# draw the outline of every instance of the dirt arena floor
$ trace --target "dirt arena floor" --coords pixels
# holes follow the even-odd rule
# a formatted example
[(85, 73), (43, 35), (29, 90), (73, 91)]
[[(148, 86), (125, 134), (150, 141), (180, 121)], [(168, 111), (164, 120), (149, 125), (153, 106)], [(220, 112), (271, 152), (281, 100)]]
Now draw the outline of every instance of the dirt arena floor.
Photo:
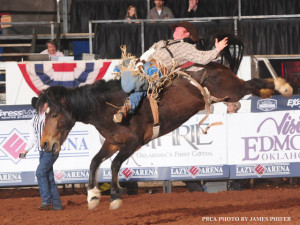
[(41, 211), (37, 209), (41, 202), (38, 189), (0, 189), (0, 225), (13, 225), (17, 224), (26, 225), (70, 224), (75, 225), (79, 224), (90, 225), (98, 224), (109, 225), (116, 225), (120, 224), (129, 225), (144, 225), (157, 224), (180, 225), (197, 225), (201, 224), (212, 225), (224, 224), (263, 225), (267, 224), (290, 225), (300, 225), (300, 187), (296, 185), (273, 186), (265, 185), (260, 187), (247, 189), (240, 191), (224, 191), (216, 193), (196, 192), (190, 193), (187, 188), (182, 187), (174, 188), (172, 193), (164, 194), (161, 188), (157, 188), (158, 193), (154, 194), (145, 193), (145, 189), (139, 189), (138, 195), (124, 195), (122, 207), (113, 211), (109, 210), (109, 196), (102, 196), (100, 204), (95, 210), (88, 211), (85, 192), (81, 189), (76, 189), (73, 193), (70, 188), (65, 191), (61, 190), (61, 196), (64, 208), (62, 211)]

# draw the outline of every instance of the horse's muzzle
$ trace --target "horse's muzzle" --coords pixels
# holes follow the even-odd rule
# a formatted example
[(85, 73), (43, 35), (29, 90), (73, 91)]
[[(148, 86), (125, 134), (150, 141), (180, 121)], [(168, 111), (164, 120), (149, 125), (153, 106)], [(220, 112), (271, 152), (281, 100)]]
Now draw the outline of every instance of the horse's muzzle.
[(49, 148), (48, 150), (49, 146), (48, 142), (44, 142), (41, 146), (41, 148), (47, 152), (49, 152)]
[(56, 142), (55, 141), (52, 145), (45, 141), (45, 142), (42, 143), (41, 146), (42, 149), (47, 152), (51, 152), (56, 153), (54, 152), (60, 151), (59, 144)]

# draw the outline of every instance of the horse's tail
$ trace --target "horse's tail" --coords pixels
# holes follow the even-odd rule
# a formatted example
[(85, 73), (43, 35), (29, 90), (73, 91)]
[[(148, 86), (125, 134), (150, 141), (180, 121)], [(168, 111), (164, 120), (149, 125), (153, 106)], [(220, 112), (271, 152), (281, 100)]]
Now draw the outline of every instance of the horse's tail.
[(242, 40), (233, 34), (225, 32), (221, 30), (215, 30), (202, 34), (198, 43), (196, 44), (196, 48), (199, 50), (210, 50), (214, 47), (215, 43), (215, 38), (218, 38), (219, 41), (226, 37), (228, 37), (228, 46), (224, 48), (222, 52), (220, 53), (221, 59), (221, 64), (225, 65), (229, 65), (230, 69), (236, 74), (240, 65), (241, 61), (243, 57), (244, 48), (244, 44)]
[(248, 92), (248, 94), (252, 94), (258, 96), (262, 98), (269, 98), (273, 95), (274, 91), (278, 91), (281, 94), (286, 97), (290, 97), (293, 93), (293, 89), (290, 85), (290, 84), (286, 82), (286, 80), (282, 78), (270, 79), (262, 79), (254, 78), (248, 81), (245, 81), (245, 86), (244, 86)]

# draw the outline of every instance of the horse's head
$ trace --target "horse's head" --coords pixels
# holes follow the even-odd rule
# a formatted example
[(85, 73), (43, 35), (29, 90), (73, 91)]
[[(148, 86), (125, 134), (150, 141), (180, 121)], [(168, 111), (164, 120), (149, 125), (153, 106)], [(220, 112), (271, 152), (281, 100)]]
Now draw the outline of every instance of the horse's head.
[(41, 94), (37, 102), (37, 110), (41, 113), (45, 112), (45, 122), (40, 143), (42, 149), (43, 149), (47, 152), (57, 153), (61, 150), (61, 146), (67, 137), (68, 134), (74, 125), (75, 124), (75, 120), (68, 106), (67, 97), (66, 98), (67, 89), (63, 87), (56, 86), (48, 88), (43, 94)]

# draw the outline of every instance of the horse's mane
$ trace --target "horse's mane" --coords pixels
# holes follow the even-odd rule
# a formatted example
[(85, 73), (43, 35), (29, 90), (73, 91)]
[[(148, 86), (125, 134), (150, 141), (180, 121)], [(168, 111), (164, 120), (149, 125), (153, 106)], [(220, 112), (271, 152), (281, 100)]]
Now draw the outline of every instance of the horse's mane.
[(54, 86), (50, 87), (43, 92), (39, 97), (37, 104), (37, 110), (41, 110), (45, 102), (48, 102), (49, 106), (54, 107), (59, 109), (64, 108), (75, 114), (81, 115), (98, 107), (99, 107), (99, 104), (103, 104), (108, 97), (115, 92), (121, 89), (120, 81), (116, 80), (111, 80), (107, 81), (103, 80), (99, 80), (91, 84), (79, 87), (71, 88), (67, 88), (63, 86)]

